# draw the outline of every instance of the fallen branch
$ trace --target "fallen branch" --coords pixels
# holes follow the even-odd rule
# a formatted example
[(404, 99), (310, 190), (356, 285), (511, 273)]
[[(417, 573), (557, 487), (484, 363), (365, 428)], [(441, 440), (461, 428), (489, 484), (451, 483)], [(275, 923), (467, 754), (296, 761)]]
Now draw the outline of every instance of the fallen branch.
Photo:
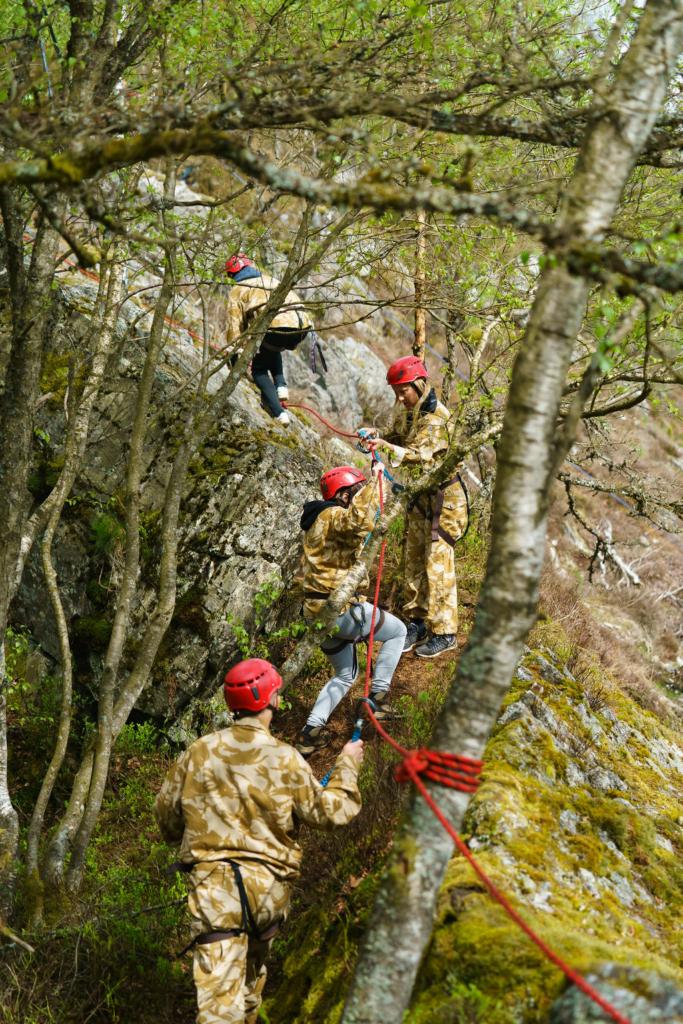
[(31, 954), (35, 953), (37, 951), (33, 947), (18, 936), (7, 926), (0, 917), (0, 934), (4, 936), (10, 941), (16, 944)]

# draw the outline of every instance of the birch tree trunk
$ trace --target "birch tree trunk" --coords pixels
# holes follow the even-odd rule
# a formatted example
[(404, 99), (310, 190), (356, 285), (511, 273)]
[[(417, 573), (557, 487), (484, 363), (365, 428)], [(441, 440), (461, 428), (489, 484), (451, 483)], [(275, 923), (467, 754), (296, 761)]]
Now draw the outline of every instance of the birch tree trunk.
[(415, 308), (413, 354), (423, 362), (425, 358), (426, 336), (426, 312), (423, 305), (425, 293), (425, 265), (424, 267), (426, 244), (426, 214), (424, 210), (420, 210), (417, 215), (418, 229), (416, 241), (416, 262), (414, 282), (414, 296)]
[[(19, 554), (23, 530), (31, 501), (27, 483), (31, 465), (34, 412), (39, 394), (40, 375), (52, 281), (59, 236), (43, 218), (37, 229), (28, 270), (24, 265), (23, 229), (20, 210), (11, 191), (2, 189), (0, 193), (0, 201), (8, 260), (12, 309), (12, 346), (0, 406), (1, 437), (0, 442), (0, 645), (4, 642), (15, 567)], [(0, 914), (9, 915), (16, 874), (16, 854), (19, 831), (18, 817), (12, 805), (8, 787), (6, 724), (6, 692), (8, 683), (3, 652), (0, 656)]]
[(69, 390), (70, 400), (69, 422), (67, 433), (65, 463), (56, 488), (49, 518), (42, 541), (42, 557), (47, 586), (58, 629), (61, 659), (62, 691), (57, 737), (51, 761), (44, 778), (33, 812), (27, 836), (26, 867), (26, 881), (29, 900), (29, 926), (33, 931), (42, 924), (43, 884), (38, 871), (38, 848), (46, 809), (65, 756), (70, 732), (72, 708), (72, 661), (68, 627), (58, 587), (57, 573), (52, 564), (52, 543), (62, 510), (82, 463), (87, 441), (92, 410), (102, 383), (114, 335), (123, 275), (123, 263), (116, 259), (110, 270), (104, 314), (94, 346), (91, 368), (81, 396), (77, 400), (71, 380)]
[[(549, 493), (558, 459), (566, 452), (566, 432), (557, 440), (556, 428), (566, 373), (587, 301), (588, 284), (561, 265), (545, 267), (523, 343), (514, 367), (500, 444), (492, 523), (492, 544), (472, 633), (431, 738), (431, 747), (481, 758), (535, 616), (544, 551)], [(683, 0), (650, 0), (641, 16), (636, 33), (609, 92), (595, 102), (558, 223), (572, 243), (601, 240), (617, 208), (624, 187), (657, 116), (683, 44)], [(342, 1018), (342, 1024), (401, 1024), (422, 956), (431, 934), (437, 897), (454, 846), (430, 810), (413, 791), (398, 826), (395, 842), (384, 872)], [(432, 796), (455, 827), (460, 828), (469, 798), (464, 794), (427, 783)]]
[[(165, 341), (165, 318), (175, 290), (175, 276), (173, 262), (175, 246), (166, 246), (164, 278), (156, 306), (137, 398), (129, 452), (126, 483), (125, 542), (126, 547), (124, 571), (98, 696), (98, 723), (90, 789), (77, 835), (69, 868), (68, 888), (79, 888), (82, 877), (86, 852), (101, 806), (107, 779), (112, 745), (114, 739), (112, 727), (115, 687), (137, 586), (140, 542), (139, 526), (140, 488), (144, 471), (144, 445), (146, 439), (154, 378)], [(170, 203), (176, 196), (176, 160), (169, 158), (166, 167), (163, 198)], [(164, 214), (165, 228), (169, 218)]]

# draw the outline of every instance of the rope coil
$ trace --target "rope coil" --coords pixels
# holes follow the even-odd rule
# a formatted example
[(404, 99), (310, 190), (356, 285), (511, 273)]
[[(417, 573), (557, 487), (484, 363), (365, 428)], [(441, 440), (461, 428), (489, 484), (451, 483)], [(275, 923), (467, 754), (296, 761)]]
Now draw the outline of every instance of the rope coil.
[(420, 750), (408, 751), (395, 769), (394, 776), (398, 783), (411, 782), (415, 774), (446, 786), (465, 792), (475, 792), (479, 785), (479, 776), (483, 766), (483, 762), (457, 755), (420, 748)]

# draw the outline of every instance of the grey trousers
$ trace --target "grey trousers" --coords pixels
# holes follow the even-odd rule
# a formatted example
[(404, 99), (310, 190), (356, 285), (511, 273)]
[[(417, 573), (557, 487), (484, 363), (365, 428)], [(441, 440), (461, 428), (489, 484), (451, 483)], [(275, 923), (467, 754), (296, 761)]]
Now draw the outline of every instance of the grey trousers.
[[(320, 646), (332, 665), (335, 674), (322, 689), (307, 721), (307, 726), (316, 727), (324, 725), (332, 712), (357, 679), (357, 666), (354, 673), (354, 653), (352, 645), (348, 645), (336, 654), (328, 653), (343, 639), (352, 639), (358, 635), (362, 608), (365, 615), (364, 636), (369, 636), (373, 605), (366, 601), (363, 606), (353, 605), (335, 621), (339, 631)], [(379, 692), (388, 690), (396, 667), (402, 655), (407, 627), (397, 618), (385, 611), (385, 620), (380, 630), (375, 629), (374, 639), (382, 644), (376, 660), (372, 691)]]

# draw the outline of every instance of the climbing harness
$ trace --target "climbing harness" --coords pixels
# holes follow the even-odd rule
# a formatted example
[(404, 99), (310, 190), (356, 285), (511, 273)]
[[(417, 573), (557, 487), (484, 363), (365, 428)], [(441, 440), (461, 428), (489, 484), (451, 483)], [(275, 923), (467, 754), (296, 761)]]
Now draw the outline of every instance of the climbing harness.
[[(320, 647), (326, 655), (335, 655), (341, 652), (346, 647), (351, 645), (353, 649), (352, 673), (355, 679), (358, 669), (357, 648), (359, 644), (368, 643), (368, 636), (364, 635), (366, 620), (364, 604), (357, 602), (352, 602), (351, 609), (360, 608), (360, 623), (352, 610), (351, 615), (358, 627), (358, 632), (354, 637), (347, 639), (342, 639), (332, 648)], [(381, 629), (385, 621), (385, 610), (380, 608), (376, 629)], [(371, 648), (368, 646), (368, 659), (371, 659)], [(331, 635), (330, 640), (336, 639)], [(372, 665), (370, 660), (369, 662), (372, 671)]]
[[(279, 930), (281, 921), (276, 922), (263, 931), (258, 930), (251, 908), (239, 863), (231, 859), (222, 859), (216, 862), (208, 863), (228, 863), (232, 868), (239, 895), (242, 915), (241, 927), (220, 931), (205, 932), (198, 935), (172, 959), (177, 960), (197, 945), (206, 945), (215, 942), (238, 937), (243, 934), (260, 941), (268, 941), (274, 937)], [(166, 874), (182, 873), (189, 874), (196, 867), (195, 863), (177, 862), (166, 869)]]
[[(436, 542), (439, 538), (445, 541), (450, 547), (454, 547), (457, 542), (463, 540), (469, 530), (470, 520), (470, 513), (469, 496), (467, 487), (458, 472), (455, 477), (447, 481), (438, 488), (435, 494), (434, 508), (431, 510), (431, 495), (426, 496), (430, 498), (429, 511), (425, 510), (420, 503), (420, 499), (416, 498), (407, 505), (408, 513), (415, 507), (425, 519), (431, 519), (431, 542)], [(453, 538), (440, 524), (440, 519), (443, 508), (446, 489), (457, 482), (460, 483), (466, 501), (467, 519), (466, 528), (459, 538)]]
[[(510, 917), (536, 945), (547, 958), (560, 969), (571, 982), (598, 1005), (618, 1024), (633, 1024), (630, 1020), (610, 1003), (575, 970), (547, 945), (544, 941), (523, 919), (485, 873), (465, 843), (437, 805), (425, 785), (424, 778), (457, 791), (472, 793), (478, 788), (483, 761), (469, 757), (426, 749), (410, 750), (397, 743), (385, 730), (375, 716), (369, 693), (371, 665), (368, 657), (362, 703), (366, 706), (368, 717), (378, 733), (402, 758), (393, 775), (398, 783), (412, 782), (426, 803), (480, 879), (488, 891)], [(384, 538), (381, 547), (368, 642), (368, 654), (372, 649), (386, 543)], [(357, 718), (353, 734), (354, 740), (360, 738), (359, 726), (363, 728), (363, 718)], [(380, 511), (384, 508), (382, 482), (380, 475)], [(330, 773), (325, 777), (324, 784), (329, 780)]]

